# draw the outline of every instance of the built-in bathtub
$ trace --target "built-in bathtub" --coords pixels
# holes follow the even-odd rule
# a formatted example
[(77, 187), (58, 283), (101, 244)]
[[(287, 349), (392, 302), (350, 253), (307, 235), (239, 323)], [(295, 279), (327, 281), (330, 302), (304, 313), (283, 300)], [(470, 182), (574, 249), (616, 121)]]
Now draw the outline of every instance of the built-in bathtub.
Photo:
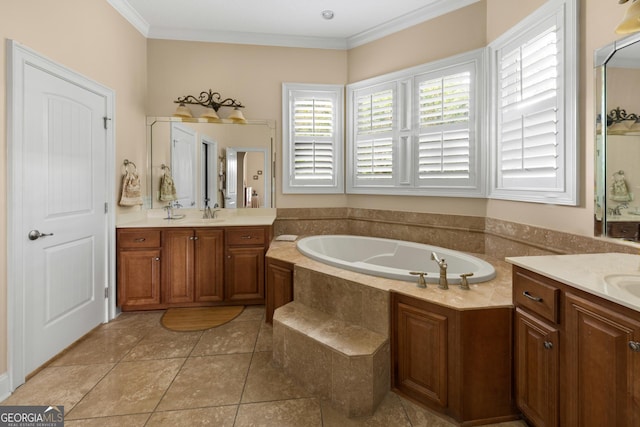
[(300, 252), (314, 260), (338, 267), (366, 274), (398, 280), (416, 282), (416, 277), (409, 272), (427, 272), (425, 280), (430, 283), (438, 283), (439, 277), (439, 267), (436, 261), (430, 256), (435, 253), (439, 259), (445, 259), (447, 266), (447, 278), (450, 283), (455, 284), (460, 283), (460, 274), (474, 273), (468, 279), (468, 283), (478, 283), (493, 279), (496, 275), (494, 267), (489, 263), (477, 257), (457, 251), (435, 246), (411, 242), (389, 239), (349, 235), (319, 235), (302, 238), (297, 243), (297, 247)]

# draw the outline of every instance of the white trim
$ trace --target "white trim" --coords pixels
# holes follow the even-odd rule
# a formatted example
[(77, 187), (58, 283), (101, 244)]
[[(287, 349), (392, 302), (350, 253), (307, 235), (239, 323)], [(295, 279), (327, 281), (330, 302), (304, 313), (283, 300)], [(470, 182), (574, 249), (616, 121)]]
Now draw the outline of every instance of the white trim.
[(148, 22), (135, 10), (127, 0), (107, 0), (108, 3), (119, 13), (137, 30), (145, 37), (148, 39), (150, 31), (150, 26)]
[(7, 346), (9, 389), (11, 391), (24, 382), (25, 377), (23, 357), (24, 351), (24, 289), (19, 284), (23, 282), (22, 272), (24, 236), (18, 235), (22, 230), (21, 209), (23, 205), (22, 192), (23, 185), (22, 172), (22, 149), (23, 139), (22, 126), (24, 121), (23, 100), (24, 77), (23, 73), (26, 64), (39, 68), (92, 92), (104, 97), (106, 111), (110, 118), (106, 133), (106, 195), (109, 206), (106, 222), (107, 246), (105, 263), (107, 267), (107, 285), (109, 289), (109, 297), (106, 302), (105, 322), (115, 317), (115, 184), (113, 178), (115, 167), (115, 117), (114, 113), (115, 95), (112, 90), (51, 60), (12, 40), (6, 41), (7, 62), (7, 226), (7, 322), (8, 328)]
[(135, 10), (127, 0), (106, 0), (115, 9), (142, 34), (147, 38), (222, 43), (290, 47), (347, 50), (376, 40), (475, 3), (480, 0), (437, 0), (426, 6), (346, 38), (334, 37), (314, 37), (308, 36), (208, 30), (180, 29), (176, 28), (152, 26)]
[(9, 384), (9, 378), (8, 371), (4, 373), (0, 374), (0, 402), (4, 401), (7, 398), (11, 395), (11, 392)]

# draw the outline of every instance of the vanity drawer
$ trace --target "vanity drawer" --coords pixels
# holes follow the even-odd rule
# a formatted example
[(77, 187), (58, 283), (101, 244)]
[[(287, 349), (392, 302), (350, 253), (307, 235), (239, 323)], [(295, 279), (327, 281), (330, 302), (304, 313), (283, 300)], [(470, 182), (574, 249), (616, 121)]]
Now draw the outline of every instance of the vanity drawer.
[(515, 267), (513, 275), (513, 297), (515, 305), (526, 308), (530, 312), (536, 314), (554, 323), (558, 323), (559, 301), (560, 290), (548, 279), (538, 275), (516, 268)]
[(121, 248), (155, 248), (161, 246), (161, 232), (158, 230), (134, 229), (130, 230), (124, 230), (120, 229), (117, 234), (117, 245)]
[(266, 240), (265, 235), (265, 229), (258, 227), (244, 227), (240, 228), (228, 228), (226, 236), (228, 246), (249, 245), (264, 245)]
[(637, 240), (639, 235), (639, 224), (635, 222), (609, 222), (607, 225), (607, 236), (614, 238), (625, 238), (630, 239)]

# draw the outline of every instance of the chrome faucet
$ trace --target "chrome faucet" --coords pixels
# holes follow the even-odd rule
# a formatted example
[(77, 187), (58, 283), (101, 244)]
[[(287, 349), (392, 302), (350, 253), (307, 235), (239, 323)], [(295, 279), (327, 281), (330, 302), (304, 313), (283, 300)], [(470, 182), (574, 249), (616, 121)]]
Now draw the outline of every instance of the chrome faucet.
[(438, 287), (441, 289), (448, 289), (447, 272), (447, 265), (444, 258), (440, 259), (436, 253), (432, 251), (431, 256), (431, 260), (435, 260), (439, 267), (439, 282)]

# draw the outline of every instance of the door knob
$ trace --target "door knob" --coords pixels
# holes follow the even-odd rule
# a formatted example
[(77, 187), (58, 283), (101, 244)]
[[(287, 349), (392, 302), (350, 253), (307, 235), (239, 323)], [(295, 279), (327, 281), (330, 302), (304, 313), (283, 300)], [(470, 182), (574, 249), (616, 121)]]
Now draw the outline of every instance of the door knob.
[(41, 237), (52, 236), (53, 236), (53, 233), (41, 233), (40, 231), (36, 230), (31, 230), (28, 234), (28, 238), (31, 240), (36, 240)]

